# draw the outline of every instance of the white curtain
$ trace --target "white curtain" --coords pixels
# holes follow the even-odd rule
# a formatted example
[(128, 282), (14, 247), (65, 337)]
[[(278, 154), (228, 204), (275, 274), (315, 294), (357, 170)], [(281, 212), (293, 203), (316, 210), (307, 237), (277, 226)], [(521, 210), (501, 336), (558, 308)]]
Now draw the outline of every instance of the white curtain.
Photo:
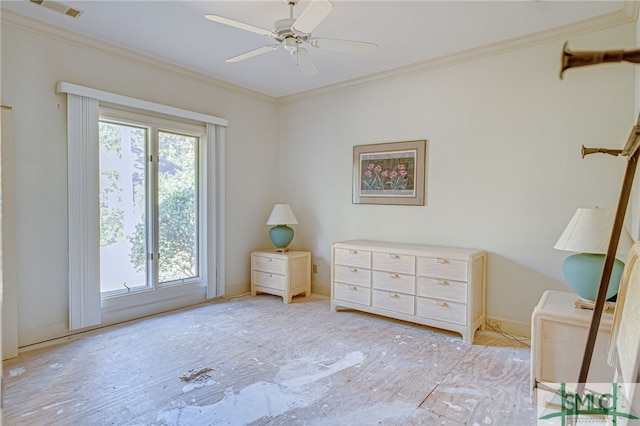
[(68, 93), (67, 98), (68, 168), (68, 212), (69, 256), (69, 329), (75, 330), (101, 324), (101, 308), (99, 256), (99, 206), (97, 198), (98, 190), (98, 129), (99, 115), (98, 100)]
[(224, 267), (225, 261), (225, 242), (224, 225), (225, 217), (224, 213), (225, 185), (224, 177), (225, 173), (224, 165), (225, 151), (225, 127), (207, 122), (206, 127), (207, 139), (206, 143), (208, 167), (208, 175), (206, 179), (206, 187), (208, 204), (206, 212), (207, 216), (207, 236), (209, 249), (207, 263), (208, 274), (207, 287), (207, 299), (224, 295), (225, 285)]
[(0, 182), (2, 183), (0, 191), (1, 219), (0, 236), (0, 294), (2, 326), (2, 359), (18, 357), (18, 316), (16, 254), (15, 203), (14, 194), (13, 163), (13, 112), (10, 106), (1, 106), (1, 118), (0, 129), (1, 139)]

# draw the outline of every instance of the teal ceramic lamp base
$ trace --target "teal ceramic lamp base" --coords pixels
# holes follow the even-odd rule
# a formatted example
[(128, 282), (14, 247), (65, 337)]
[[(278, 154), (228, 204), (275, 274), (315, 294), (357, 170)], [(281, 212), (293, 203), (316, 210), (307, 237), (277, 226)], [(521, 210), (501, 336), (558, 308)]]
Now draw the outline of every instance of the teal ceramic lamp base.
[[(591, 300), (596, 300), (604, 267), (605, 255), (601, 254), (594, 254), (581, 253), (568, 256), (563, 263), (563, 273), (568, 283), (571, 287), (581, 298)], [(620, 281), (624, 267), (624, 263), (618, 259), (615, 260), (606, 296), (607, 301), (618, 293)]]
[(286, 225), (276, 225), (270, 229), (269, 233), (272, 243), (276, 246), (276, 251), (280, 251), (284, 252), (290, 250), (286, 247), (291, 243), (294, 235), (294, 230), (290, 227)]

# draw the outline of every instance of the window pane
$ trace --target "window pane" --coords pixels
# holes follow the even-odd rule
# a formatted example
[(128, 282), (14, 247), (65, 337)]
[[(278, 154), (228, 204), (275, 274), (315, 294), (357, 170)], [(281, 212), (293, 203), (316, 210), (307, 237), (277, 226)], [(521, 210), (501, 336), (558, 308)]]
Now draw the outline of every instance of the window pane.
[(99, 129), (99, 171), (100, 175), (99, 190), (100, 222), (100, 284), (102, 292), (138, 287), (147, 285), (146, 239), (145, 194), (145, 163), (146, 129), (101, 121)]
[(164, 132), (158, 132), (158, 150), (159, 154), (158, 173), (158, 232), (159, 246), (158, 281), (162, 283), (190, 278), (198, 275), (198, 225), (197, 207), (198, 203), (197, 180), (197, 147), (198, 138), (194, 137)]

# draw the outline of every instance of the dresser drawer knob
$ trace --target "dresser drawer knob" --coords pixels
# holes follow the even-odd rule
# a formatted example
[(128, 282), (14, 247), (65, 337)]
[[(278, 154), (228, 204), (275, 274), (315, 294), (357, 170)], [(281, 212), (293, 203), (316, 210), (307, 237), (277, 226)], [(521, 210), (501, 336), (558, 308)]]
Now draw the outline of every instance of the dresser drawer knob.
[(397, 279), (400, 278), (400, 275), (396, 273), (394, 274), (395, 273), (390, 273), (387, 275), (391, 278)]
[(389, 254), (389, 257), (393, 259), (399, 259), (400, 257), (399, 255), (395, 254)]
[(357, 291), (358, 290), (357, 286), (350, 286), (350, 289), (354, 291)]
[(265, 259), (269, 262), (272, 262), (273, 259), (271, 258), (267, 258)]
[(399, 298), (400, 296), (396, 293), (391, 293), (389, 292), (387, 293), (389, 297), (395, 298)]
[(350, 268), (350, 271), (355, 273), (359, 271), (358, 270), (357, 268)]
[(448, 260), (446, 259), (441, 258), (438, 258), (434, 259), (436, 263), (444, 264), (448, 263)]
[(446, 302), (442, 301), (434, 301), (434, 305), (435, 304), (438, 306), (445, 307), (449, 306)]
[(349, 252), (351, 254), (358, 254), (358, 251), (356, 250), (350, 249)]
[(449, 285), (449, 282), (445, 280), (434, 280), (436, 284), (441, 285)]

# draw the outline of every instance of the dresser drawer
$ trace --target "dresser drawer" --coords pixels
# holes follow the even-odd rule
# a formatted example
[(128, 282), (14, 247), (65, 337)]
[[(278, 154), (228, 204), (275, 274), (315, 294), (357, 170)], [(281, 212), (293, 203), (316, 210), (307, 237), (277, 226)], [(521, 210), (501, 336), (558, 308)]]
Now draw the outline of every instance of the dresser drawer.
[(372, 306), (384, 309), (402, 313), (410, 315), (414, 315), (414, 310), (415, 298), (413, 295), (409, 295), (397, 292), (378, 290), (372, 290)]
[(334, 259), (336, 264), (351, 266), (361, 268), (371, 269), (371, 252), (354, 249), (348, 249), (336, 248), (334, 252)]
[(277, 274), (253, 270), (252, 283), (253, 286), (266, 287), (278, 290), (285, 290), (285, 276)]
[(450, 301), (458, 302), (463, 304), (467, 302), (467, 283), (457, 281), (442, 279), (438, 279), (419, 276), (417, 279), (416, 295), (438, 299), (442, 299)]
[(467, 281), (467, 261), (453, 260), (444, 258), (418, 257), (417, 275), (426, 276), (437, 278), (448, 279), (459, 281)]
[(462, 325), (466, 325), (466, 305), (458, 303), (436, 299), (420, 297), (416, 297), (416, 315), (423, 317)]
[(356, 267), (337, 265), (334, 268), (334, 280), (339, 282), (358, 285), (367, 287), (371, 287), (371, 272), (369, 269), (365, 269)]
[(274, 273), (279, 274), (286, 274), (286, 261), (280, 258), (270, 257), (267, 255), (255, 255), (255, 253), (252, 257), (252, 269), (261, 271)]
[(373, 270), (372, 273), (372, 287), (376, 289), (412, 294), (415, 294), (415, 276), (413, 275), (401, 274), (393, 272), (386, 272)]
[(392, 253), (388, 253), (372, 252), (372, 268), (378, 270), (408, 274), (415, 274), (415, 256), (407, 255), (400, 255)]
[(355, 303), (370, 306), (371, 290), (368, 288), (355, 285), (351, 285), (340, 283), (334, 283), (334, 291), (333, 298), (336, 299)]

